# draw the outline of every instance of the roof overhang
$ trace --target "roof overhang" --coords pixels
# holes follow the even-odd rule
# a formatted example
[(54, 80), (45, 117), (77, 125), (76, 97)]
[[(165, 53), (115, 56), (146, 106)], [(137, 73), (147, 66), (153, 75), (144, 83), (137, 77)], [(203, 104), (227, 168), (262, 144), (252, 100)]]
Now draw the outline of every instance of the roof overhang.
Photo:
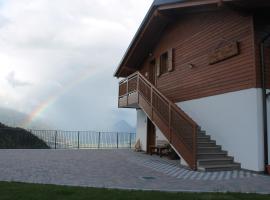
[(238, 9), (248, 9), (260, 7), (269, 6), (270, 2), (269, 0), (155, 0), (139, 28), (126, 52), (117, 69), (115, 72), (114, 76), (119, 77), (125, 77), (129, 75), (138, 70), (138, 69), (146, 58), (150, 55), (152, 50), (158, 41), (167, 25), (173, 21), (175, 13), (187, 12), (191, 11), (194, 12), (194, 9), (198, 9), (198, 11), (202, 11), (201, 8), (213, 9), (217, 9), (223, 5), (227, 5), (233, 8)]

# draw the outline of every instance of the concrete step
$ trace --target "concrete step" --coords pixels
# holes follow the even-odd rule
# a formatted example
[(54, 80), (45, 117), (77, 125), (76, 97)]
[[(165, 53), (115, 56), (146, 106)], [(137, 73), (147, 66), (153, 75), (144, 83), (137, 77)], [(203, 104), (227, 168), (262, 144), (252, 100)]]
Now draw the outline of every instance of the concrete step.
[(198, 131), (198, 135), (202, 136), (206, 136), (206, 131)]
[(202, 142), (198, 141), (197, 143), (198, 147), (211, 147), (216, 145), (216, 142), (212, 140), (206, 142)]
[(233, 163), (231, 164), (215, 165), (202, 165), (198, 167), (198, 170), (205, 171), (228, 171), (239, 170), (241, 169), (241, 165), (238, 163)]
[(197, 150), (198, 153), (217, 153), (222, 151), (221, 146), (217, 145), (213, 146), (208, 147), (210, 146), (206, 147), (198, 147)]
[(197, 137), (197, 142), (207, 142), (211, 140), (210, 136), (206, 135), (205, 136), (199, 135)]
[(205, 166), (210, 165), (219, 165), (230, 164), (234, 163), (234, 161), (233, 157), (222, 157), (220, 158), (203, 159), (198, 159), (197, 162), (198, 166), (207, 165)]
[(226, 157), (228, 152), (226, 151), (222, 151), (218, 152), (198, 152), (197, 155), (197, 159), (207, 159), (218, 158), (222, 158)]

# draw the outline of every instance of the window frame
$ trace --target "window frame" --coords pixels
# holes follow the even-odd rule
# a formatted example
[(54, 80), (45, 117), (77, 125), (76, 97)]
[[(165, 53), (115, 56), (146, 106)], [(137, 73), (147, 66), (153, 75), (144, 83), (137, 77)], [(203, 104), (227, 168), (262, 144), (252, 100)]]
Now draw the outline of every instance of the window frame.
[(163, 53), (162, 53), (159, 58), (160, 60), (160, 76), (164, 74), (166, 74), (170, 71), (168, 70), (169, 66), (169, 58), (168, 51), (167, 51)]

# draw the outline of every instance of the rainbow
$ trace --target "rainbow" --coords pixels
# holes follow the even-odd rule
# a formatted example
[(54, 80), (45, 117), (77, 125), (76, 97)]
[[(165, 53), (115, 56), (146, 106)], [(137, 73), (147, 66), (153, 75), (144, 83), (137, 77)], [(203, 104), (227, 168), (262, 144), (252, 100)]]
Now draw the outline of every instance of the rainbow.
[(39, 117), (50, 107), (62, 96), (67, 92), (74, 88), (81, 83), (86, 80), (90, 77), (94, 75), (94, 74), (93, 70), (87, 69), (80, 73), (80, 74), (77, 78), (70, 82), (70, 84), (66, 85), (65, 88), (60, 91), (60, 92), (49, 97), (43, 101), (36, 107), (30, 112), (20, 125), (20, 126), (24, 128), (28, 128), (31, 124), (34, 121)]

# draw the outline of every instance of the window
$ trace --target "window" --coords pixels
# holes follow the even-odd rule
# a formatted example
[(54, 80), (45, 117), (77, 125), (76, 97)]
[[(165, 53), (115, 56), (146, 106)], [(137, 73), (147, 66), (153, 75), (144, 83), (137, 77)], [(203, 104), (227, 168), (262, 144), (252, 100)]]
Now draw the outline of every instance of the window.
[(156, 69), (157, 77), (158, 77), (163, 74), (174, 71), (174, 64), (175, 66), (174, 59), (174, 49), (172, 48), (166, 52), (161, 55), (161, 56), (156, 59)]
[(167, 52), (163, 54), (160, 56), (160, 73), (161, 75), (168, 72), (168, 54)]

